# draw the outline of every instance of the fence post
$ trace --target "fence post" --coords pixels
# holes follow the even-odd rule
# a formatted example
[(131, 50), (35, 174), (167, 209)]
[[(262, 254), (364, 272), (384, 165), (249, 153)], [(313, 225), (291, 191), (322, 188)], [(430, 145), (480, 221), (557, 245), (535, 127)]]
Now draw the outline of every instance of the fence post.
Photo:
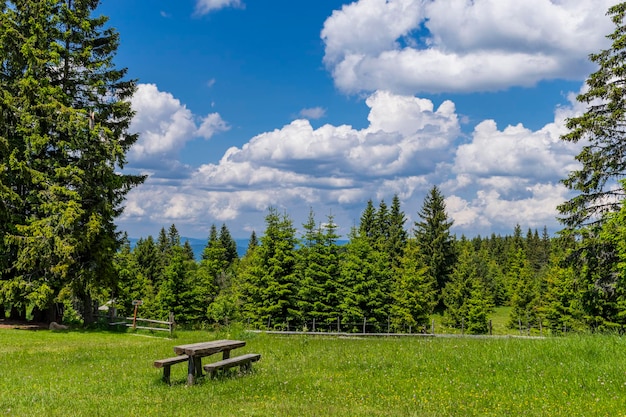
[(169, 312), (169, 330), (170, 336), (173, 334), (175, 322), (174, 319), (174, 314), (173, 312)]
[(363, 327), (363, 334), (367, 333), (366, 332), (366, 319), (364, 316)]
[(390, 332), (390, 316), (388, 315), (387, 330), (388, 335)]
[(462, 335), (464, 335), (464, 318), (462, 318), (462, 323), (461, 323), (462, 325), (461, 329), (462, 331)]
[(337, 317), (337, 331), (338, 333), (341, 332), (340, 327), (340, 319), (341, 318)]
[(435, 335), (435, 321), (436, 320), (432, 319), (431, 324), (431, 334)]
[(522, 329), (521, 322), (521, 318), (518, 318), (518, 322), (520, 337), (522, 334)]
[(489, 322), (488, 327), (489, 325), (489, 335), (492, 335), (492, 321), (490, 318)]

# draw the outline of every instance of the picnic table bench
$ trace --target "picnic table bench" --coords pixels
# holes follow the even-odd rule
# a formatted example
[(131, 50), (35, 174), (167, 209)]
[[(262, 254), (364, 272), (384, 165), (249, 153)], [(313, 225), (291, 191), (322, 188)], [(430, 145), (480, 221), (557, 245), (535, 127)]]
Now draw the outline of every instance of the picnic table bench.
[(205, 366), (205, 370), (213, 376), (218, 369), (227, 369), (238, 365), (245, 369), (249, 369), (251, 362), (260, 360), (260, 355), (256, 354), (248, 354), (233, 358), (230, 357), (230, 351), (237, 348), (245, 346), (246, 341), (230, 340), (217, 340), (215, 341), (198, 343), (175, 346), (174, 350), (177, 356), (170, 358), (155, 361), (154, 366), (158, 368), (163, 368), (163, 380), (169, 384), (170, 370), (171, 365), (187, 361), (188, 365), (187, 384), (192, 386), (195, 382), (195, 379), (202, 376), (202, 357), (208, 356), (222, 352), (222, 361), (217, 362)]

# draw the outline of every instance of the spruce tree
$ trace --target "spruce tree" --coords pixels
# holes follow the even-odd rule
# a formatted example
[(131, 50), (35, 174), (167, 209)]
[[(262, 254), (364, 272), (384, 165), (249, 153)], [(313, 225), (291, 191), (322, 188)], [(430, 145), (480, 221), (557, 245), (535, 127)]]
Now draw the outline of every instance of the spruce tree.
[(302, 225), (304, 232), (297, 253), (298, 288), (297, 303), (298, 310), (302, 320), (306, 322), (314, 319), (319, 323), (321, 317), (325, 314), (325, 309), (322, 303), (323, 293), (323, 285), (327, 278), (324, 269), (323, 248), (322, 233), (315, 220), (314, 212), (311, 208), (307, 222)]
[[(415, 222), (414, 234), (429, 270), (436, 282), (436, 289), (440, 293), (450, 279), (456, 260), (454, 237), (450, 231), (453, 221), (448, 219), (445, 206), (444, 197), (436, 186), (433, 186), (424, 201), (421, 211), (418, 213), (420, 221)], [(443, 306), (443, 302), (439, 302), (439, 307)]]
[(520, 322), (526, 328), (538, 324), (538, 308), (540, 300), (539, 287), (536, 274), (531, 264), (527, 259), (523, 250), (519, 249), (512, 261), (512, 267), (509, 272), (512, 292), (510, 304), (512, 308), (509, 318), (509, 327), (514, 328), (518, 327)]
[(376, 240), (377, 235), (376, 220), (376, 210), (371, 199), (368, 201), (365, 209), (361, 216), (359, 226), (359, 234), (364, 237), (372, 240)]
[(350, 235), (350, 241), (346, 246), (341, 259), (340, 268), (340, 296), (341, 322), (353, 325), (355, 330), (360, 328), (359, 324), (365, 320), (371, 325), (369, 329), (382, 330), (389, 318), (391, 299), (391, 274), (386, 257), (382, 253), (372, 246), (372, 239), (362, 235), (353, 229)]
[(99, 1), (45, 0), (36, 2), (4, 1), (0, 5), (0, 82), (1, 146), (0, 200), (12, 202), (3, 209), (10, 220), (4, 231), (10, 254), (15, 257), (6, 261), (10, 270), (2, 275), (10, 279), (32, 280), (31, 274), (44, 281), (52, 290), (49, 303), (63, 287), (69, 287), (82, 302), (84, 322), (92, 321), (92, 296), (101, 288), (114, 286), (113, 259), (121, 241), (113, 220), (121, 214), (123, 200), (129, 190), (143, 181), (142, 177), (120, 173), (127, 152), (137, 138), (127, 132), (132, 116), (129, 100), (135, 89), (134, 81), (125, 80), (125, 70), (116, 69), (112, 61), (119, 42), (119, 36), (114, 30), (106, 27), (107, 17), (91, 17)]
[(275, 207), (270, 207), (265, 218), (266, 227), (264, 235), (260, 239), (260, 245), (252, 249), (246, 255), (244, 265), (239, 271), (237, 286), (242, 305), (243, 318), (259, 326), (281, 327), (293, 322), (298, 316), (296, 304), (297, 289), (296, 284), (296, 255), (295, 251), (296, 241), (295, 230), (291, 220), (286, 213), (281, 216)]
[(606, 37), (612, 42), (610, 48), (590, 55), (590, 60), (599, 68), (586, 79), (587, 89), (577, 97), (578, 101), (588, 105), (586, 112), (567, 121), (569, 132), (562, 136), (562, 140), (575, 143), (582, 142), (583, 146), (576, 159), (580, 164), (580, 168), (572, 171), (562, 183), (577, 194), (572, 198), (558, 207), (562, 215), (561, 219), (566, 228), (575, 231), (582, 226), (602, 223), (604, 213), (618, 211), (625, 192), (618, 182), (626, 171), (626, 134), (624, 128), (626, 120), (626, 99), (624, 93), (624, 84), (626, 80), (626, 2), (621, 2), (609, 8), (608, 13), (615, 26), (615, 31)]
[(459, 243), (459, 257), (450, 278), (443, 292), (443, 300), (446, 306), (445, 315), (445, 320), (448, 325), (458, 328), (464, 327), (469, 332), (482, 333), (486, 331), (487, 324), (486, 320), (487, 314), (491, 308), (490, 297), (487, 293), (484, 284), (483, 279), (480, 275), (480, 260), (477, 256), (470, 241), (462, 239)]
[(224, 255), (225, 257), (225, 261), (229, 267), (233, 265), (238, 259), (237, 244), (233, 238), (226, 224), (222, 224), (220, 231), (219, 238), (221, 245), (225, 251)]
[(401, 204), (397, 194), (393, 197), (389, 215), (388, 237), (386, 241), (385, 249), (390, 258), (392, 267), (398, 267), (404, 254), (404, 250), (407, 244), (408, 234), (405, 229), (406, 217), (404, 213), (401, 209)]
[(425, 328), (437, 302), (435, 283), (419, 251), (419, 247), (414, 239), (410, 239), (398, 266), (394, 271), (394, 277), (392, 290), (391, 321), (396, 331), (418, 331), (418, 327)]

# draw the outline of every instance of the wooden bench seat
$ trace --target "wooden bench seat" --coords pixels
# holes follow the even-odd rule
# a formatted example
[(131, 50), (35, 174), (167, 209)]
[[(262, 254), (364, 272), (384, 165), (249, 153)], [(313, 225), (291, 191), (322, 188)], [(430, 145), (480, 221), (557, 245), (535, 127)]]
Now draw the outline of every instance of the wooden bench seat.
[(231, 368), (231, 367), (240, 366), (241, 371), (247, 371), (251, 369), (251, 363), (260, 360), (261, 356), (260, 354), (246, 354), (239, 356), (235, 357), (226, 359), (216, 362), (204, 365), (203, 369), (213, 377), (216, 375), (217, 371), (223, 369), (223, 370)]
[(154, 361), (154, 366), (157, 368), (163, 368), (163, 381), (170, 384), (170, 369), (171, 365), (183, 362), (187, 362), (189, 357), (185, 354), (177, 356), (168, 358)]

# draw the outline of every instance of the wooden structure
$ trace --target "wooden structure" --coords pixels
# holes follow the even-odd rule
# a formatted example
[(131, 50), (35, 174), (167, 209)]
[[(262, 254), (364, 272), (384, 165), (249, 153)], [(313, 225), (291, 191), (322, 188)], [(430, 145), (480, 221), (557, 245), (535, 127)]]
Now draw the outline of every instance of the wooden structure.
[[(113, 317), (111, 322), (108, 324), (112, 326), (121, 325), (135, 329), (138, 329), (154, 331), (168, 331), (172, 335), (175, 327), (174, 314), (170, 312), (168, 321), (163, 321), (139, 318), (137, 317)], [(158, 327), (149, 324), (161, 325), (166, 327)], [(143, 325), (137, 325), (137, 323), (141, 323)]]
[(153, 363), (156, 368), (163, 368), (163, 375), (162, 380), (168, 384), (170, 384), (170, 366), (177, 363), (186, 362), (188, 359), (187, 355), (179, 355), (179, 356), (167, 358), (167, 359), (158, 360)]
[(169, 383), (170, 370), (170, 366), (176, 363), (187, 361), (188, 365), (187, 385), (194, 385), (195, 379), (202, 376), (202, 358), (222, 352), (222, 361), (217, 362), (212, 367), (211, 364), (205, 366), (205, 369), (213, 375), (218, 369), (227, 369), (235, 366), (239, 366), (243, 369), (249, 369), (252, 362), (260, 360), (260, 355), (256, 354), (250, 354), (244, 355), (234, 358), (230, 358), (230, 351), (245, 346), (246, 341), (230, 340), (215, 340), (217, 341), (205, 342), (175, 346), (174, 351), (179, 356), (155, 361), (154, 366), (158, 368), (163, 368), (163, 379)]
[(245, 354), (237, 357), (226, 359), (216, 362), (204, 365), (203, 369), (214, 378), (218, 370), (227, 369), (237, 366), (240, 366), (240, 370), (243, 372), (251, 370), (251, 363), (260, 360), (261, 356), (260, 354)]

